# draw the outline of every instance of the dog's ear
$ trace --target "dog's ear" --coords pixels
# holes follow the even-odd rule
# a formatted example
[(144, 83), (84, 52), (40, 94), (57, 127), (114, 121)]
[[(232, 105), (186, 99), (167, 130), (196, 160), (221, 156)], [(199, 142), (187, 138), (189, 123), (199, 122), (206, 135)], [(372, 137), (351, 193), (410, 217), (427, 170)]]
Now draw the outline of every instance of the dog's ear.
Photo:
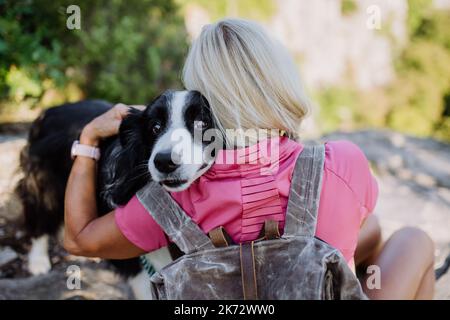
[(128, 115), (123, 119), (119, 129), (119, 136), (120, 142), (123, 148), (130, 143), (137, 142), (136, 140), (138, 137), (141, 141), (141, 137), (136, 136), (141, 134), (144, 120), (144, 111), (139, 110), (134, 108), (130, 108)]
[(120, 146), (117, 146), (116, 152), (111, 160), (113, 162), (110, 167), (114, 169), (107, 184), (109, 186), (105, 193), (113, 205), (125, 205), (139, 189), (143, 187), (151, 179), (147, 163), (150, 156), (151, 147), (145, 137), (147, 121), (145, 114), (148, 110), (162, 95), (160, 95), (147, 105), (144, 111), (132, 108), (122, 122), (119, 129), (119, 142)]
[(111, 165), (114, 171), (111, 175), (111, 181), (108, 181), (109, 188), (107, 192), (109, 197), (113, 204), (118, 205), (123, 205), (127, 203), (137, 191), (147, 183), (150, 179), (146, 163), (148, 161), (149, 151), (145, 146), (143, 134), (145, 120), (143, 111), (135, 109), (131, 109), (128, 115), (123, 120), (119, 129), (119, 142), (120, 146), (117, 146), (116, 152), (111, 160), (115, 164)]
[(210, 105), (208, 101), (205, 96), (204, 96), (199, 92), (197, 91), (200, 96), (200, 100), (203, 108), (204, 107), (207, 108), (209, 110), (211, 110)]
[(131, 142), (136, 142), (136, 134), (142, 134), (143, 130), (144, 130), (143, 126), (145, 125), (145, 119), (144, 114), (155, 102), (161, 98), (165, 94), (161, 94), (156, 97), (147, 105), (145, 110), (140, 110), (135, 108), (131, 108), (128, 114), (122, 122), (119, 129), (119, 136), (122, 147)]

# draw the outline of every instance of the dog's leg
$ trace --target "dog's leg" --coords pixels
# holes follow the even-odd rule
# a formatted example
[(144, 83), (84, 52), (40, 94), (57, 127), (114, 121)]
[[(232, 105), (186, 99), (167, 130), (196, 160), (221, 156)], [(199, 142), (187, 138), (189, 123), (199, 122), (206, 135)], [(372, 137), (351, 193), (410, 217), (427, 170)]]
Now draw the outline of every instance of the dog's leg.
[(145, 256), (146, 258), (151, 264), (155, 270), (155, 271), (159, 272), (162, 268), (168, 264), (173, 261), (169, 250), (168, 247), (162, 247), (162, 248), (146, 254)]
[(30, 251), (28, 255), (28, 268), (29, 272), (33, 275), (44, 274), (50, 271), (51, 265), (48, 251), (48, 247), (49, 235), (43, 235), (39, 237), (32, 239), (32, 246)]
[[(148, 271), (144, 269), (135, 276), (128, 279), (128, 282), (131, 287), (133, 292), (136, 299), (141, 300), (153, 300), (154, 298), (151, 292), (151, 285), (149, 279)], [(157, 272), (172, 261), (171, 255), (167, 247), (164, 247), (160, 249), (147, 254), (145, 256), (147, 260), (153, 267)]]
[(149, 276), (146, 270), (143, 270), (136, 275), (136, 276), (128, 278), (128, 283), (130, 286), (133, 292), (134, 296), (137, 300), (152, 300), (154, 299), (152, 295), (151, 290), (149, 278)]

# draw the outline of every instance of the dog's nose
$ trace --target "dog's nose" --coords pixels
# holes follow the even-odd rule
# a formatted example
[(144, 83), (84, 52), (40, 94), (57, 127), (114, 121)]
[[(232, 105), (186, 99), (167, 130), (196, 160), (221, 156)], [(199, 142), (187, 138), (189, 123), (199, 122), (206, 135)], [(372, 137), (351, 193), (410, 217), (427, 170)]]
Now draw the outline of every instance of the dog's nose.
[(161, 152), (155, 155), (154, 162), (156, 169), (163, 173), (170, 173), (174, 171), (178, 168), (179, 165), (173, 162), (172, 159), (172, 153), (170, 152)]

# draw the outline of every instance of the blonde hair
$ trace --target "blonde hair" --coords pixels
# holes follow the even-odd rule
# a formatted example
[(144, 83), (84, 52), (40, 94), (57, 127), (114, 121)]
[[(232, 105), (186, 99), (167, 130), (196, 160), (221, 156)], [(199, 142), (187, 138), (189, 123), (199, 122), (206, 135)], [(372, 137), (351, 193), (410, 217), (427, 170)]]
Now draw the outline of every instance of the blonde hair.
[(297, 138), (301, 121), (307, 113), (309, 103), (301, 83), (297, 68), (292, 59), (282, 45), (269, 37), (260, 25), (251, 21), (239, 19), (224, 19), (214, 24), (206, 25), (198, 38), (194, 41), (187, 57), (183, 71), (183, 79), (185, 87), (189, 90), (196, 90), (203, 94), (209, 102), (214, 116), (219, 123), (219, 129), (223, 132), (227, 129), (277, 129), (285, 131), (292, 137)]

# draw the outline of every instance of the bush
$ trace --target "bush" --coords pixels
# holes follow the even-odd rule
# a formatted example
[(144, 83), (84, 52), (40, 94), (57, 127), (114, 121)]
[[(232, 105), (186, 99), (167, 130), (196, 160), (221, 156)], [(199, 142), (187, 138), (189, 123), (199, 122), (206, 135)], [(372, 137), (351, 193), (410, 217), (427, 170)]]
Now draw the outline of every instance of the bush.
[(341, 5), (341, 13), (344, 15), (350, 15), (357, 11), (358, 7), (358, 6), (355, 0), (342, 0)]
[(396, 73), (395, 79), (389, 86), (362, 92), (354, 90), (351, 85), (328, 88), (317, 93), (317, 99), (321, 106), (321, 126), (327, 132), (339, 129), (345, 129), (349, 130), (365, 126), (384, 127), (419, 136), (432, 136), (450, 142), (450, 15), (448, 11), (437, 11), (432, 9), (430, 0), (409, 0), (408, 27), (409, 41), (394, 62)]
[[(410, 25), (411, 43), (406, 47), (396, 63), (397, 73), (397, 79), (389, 89), (390, 103), (390, 111), (387, 118), (387, 125), (395, 129), (418, 135), (427, 136), (431, 135), (449, 140), (448, 126), (450, 113), (450, 107), (447, 96), (450, 91), (450, 13), (430, 10), (421, 10), (422, 15), (413, 12), (409, 13), (416, 18), (410, 20), (415, 22)], [(415, 0), (410, 3), (418, 3), (425, 2)]]
[(249, 19), (262, 21), (266, 21), (270, 19), (276, 10), (276, 1), (272, 0), (177, 0), (178, 3), (184, 7), (187, 5), (195, 4), (205, 9), (213, 20), (217, 20), (227, 16), (237, 16)]
[[(179, 16), (176, 4), (170, 0), (98, 0), (94, 1), (82, 0), (38, 0), (20, 0), (10, 1), (0, 0), (0, 103), (5, 106), (9, 103), (19, 104), (25, 101), (31, 106), (47, 106), (56, 102), (82, 97), (103, 99), (128, 103), (145, 103), (152, 99), (157, 93), (171, 87), (180, 85), (179, 74), (187, 48), (187, 37), (182, 20)], [(69, 30), (66, 26), (66, 20), (70, 15), (66, 13), (66, 8), (74, 3), (81, 8), (81, 30)]]

